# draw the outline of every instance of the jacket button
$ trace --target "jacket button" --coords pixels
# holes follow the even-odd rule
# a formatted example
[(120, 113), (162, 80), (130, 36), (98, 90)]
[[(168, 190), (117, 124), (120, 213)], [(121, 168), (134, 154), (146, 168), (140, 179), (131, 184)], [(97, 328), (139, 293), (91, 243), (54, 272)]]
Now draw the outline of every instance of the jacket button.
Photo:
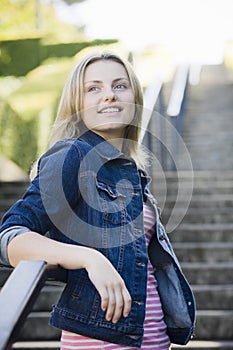
[(160, 234), (159, 238), (160, 240), (164, 240), (165, 238), (163, 234)]
[(134, 303), (140, 306), (142, 306), (144, 303), (145, 302), (139, 301), (133, 301)]

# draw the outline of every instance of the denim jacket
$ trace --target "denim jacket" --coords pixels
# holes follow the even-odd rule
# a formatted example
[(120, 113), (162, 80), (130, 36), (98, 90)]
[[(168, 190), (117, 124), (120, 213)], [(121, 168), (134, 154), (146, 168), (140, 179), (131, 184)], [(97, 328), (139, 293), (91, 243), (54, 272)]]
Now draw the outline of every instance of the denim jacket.
[[(128, 317), (123, 317), (115, 324), (105, 319), (105, 314), (102, 310), (100, 296), (89, 278), (86, 269), (68, 270), (66, 274), (67, 282), (58, 304), (54, 306), (50, 321), (52, 326), (90, 337), (139, 348), (143, 337), (143, 325), (145, 314), (148, 257), (152, 263), (157, 281), (167, 329), (171, 342), (179, 344), (186, 344), (192, 336), (195, 320), (195, 301), (189, 285), (183, 274), (160, 219), (155, 201), (148, 188), (149, 179), (143, 171), (137, 169), (135, 162), (93, 132), (87, 131), (78, 139), (68, 139), (58, 142), (41, 157), (38, 167), (38, 173), (22, 199), (16, 202), (3, 217), (0, 232), (11, 226), (26, 226), (31, 230), (43, 234), (48, 234), (51, 238), (62, 242), (94, 247), (108, 258), (124, 280), (132, 299), (132, 307)], [(149, 200), (154, 207), (156, 218), (155, 232), (147, 249), (145, 241), (143, 225), (143, 201)]]

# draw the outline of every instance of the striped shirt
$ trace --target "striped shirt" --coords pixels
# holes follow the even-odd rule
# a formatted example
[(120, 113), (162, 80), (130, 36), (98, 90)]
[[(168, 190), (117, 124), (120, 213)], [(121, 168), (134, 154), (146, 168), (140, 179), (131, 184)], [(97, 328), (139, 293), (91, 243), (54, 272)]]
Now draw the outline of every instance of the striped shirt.
[[(166, 325), (163, 319), (163, 313), (159, 296), (157, 289), (157, 282), (153, 273), (153, 268), (150, 262), (148, 264), (148, 278), (147, 289), (146, 314), (144, 324), (144, 334), (141, 349), (146, 350), (168, 350), (170, 346), (170, 341), (166, 331)], [(101, 340), (93, 339), (63, 330), (61, 338), (61, 350), (132, 350), (137, 348), (131, 347), (110, 343)], [(154, 232), (155, 221), (155, 217), (153, 209), (149, 204), (144, 204), (144, 227), (147, 246)]]

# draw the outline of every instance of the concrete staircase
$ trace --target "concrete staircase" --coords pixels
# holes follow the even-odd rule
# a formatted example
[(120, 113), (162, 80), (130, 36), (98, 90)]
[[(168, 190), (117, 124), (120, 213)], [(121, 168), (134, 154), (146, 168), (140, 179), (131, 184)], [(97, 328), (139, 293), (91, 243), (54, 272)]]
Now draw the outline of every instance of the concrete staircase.
[[(169, 221), (171, 214), (174, 222), (178, 222), (184, 216), (181, 222), (170, 234), (170, 238), (181, 265), (192, 287), (197, 303), (197, 320), (194, 338), (185, 348), (190, 350), (197, 349), (201, 350), (212, 349), (233, 349), (233, 159), (232, 155), (233, 147), (233, 82), (223, 65), (203, 67), (200, 84), (196, 86), (190, 86), (184, 119), (183, 134), (183, 140), (191, 157), (194, 172), (186, 171), (184, 155), (181, 153), (178, 159), (177, 166), (179, 173), (165, 173), (167, 193), (164, 201), (164, 175), (155, 177), (157, 184), (154, 190), (160, 203), (160, 197), (164, 202), (162, 214), (165, 224)], [(190, 204), (187, 210), (187, 204), (190, 199), (190, 189), (193, 184), (193, 190)], [(178, 185), (181, 186), (182, 193), (177, 202), (178, 190)], [(173, 345), (172, 350), (184, 348)], [(159, 185), (161, 180), (161, 191)]]
[[(185, 348), (190, 349), (233, 349), (233, 252), (233, 217), (232, 213), (233, 209), (233, 195), (232, 193), (233, 185), (226, 194), (226, 177), (233, 184), (233, 172), (227, 174), (223, 173), (214, 173), (207, 171), (199, 171), (194, 173), (194, 190), (188, 211), (182, 221), (169, 235), (184, 272), (190, 283), (195, 296), (197, 307), (197, 317), (196, 328), (194, 338)], [(169, 210), (173, 207), (176, 199), (175, 193), (177, 188), (177, 182), (173, 180), (173, 176), (170, 172), (167, 176), (169, 191), (162, 216), (165, 222), (168, 220), (170, 214)], [(182, 201), (180, 201), (177, 211), (171, 215), (180, 215), (180, 211), (186, 210), (186, 200), (182, 208)], [(189, 173), (183, 172), (183, 179), (178, 179), (184, 183), (189, 184)], [(172, 350), (178, 349), (181, 347), (173, 345)]]

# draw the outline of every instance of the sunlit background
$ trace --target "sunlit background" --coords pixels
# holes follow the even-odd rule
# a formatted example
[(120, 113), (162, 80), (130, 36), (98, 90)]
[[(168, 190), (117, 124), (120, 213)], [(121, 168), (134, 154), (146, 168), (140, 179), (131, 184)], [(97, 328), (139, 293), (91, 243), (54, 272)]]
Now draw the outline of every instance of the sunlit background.
[(32, 163), (47, 147), (49, 131), (55, 116), (60, 93), (68, 74), (81, 53), (100, 47), (114, 50), (130, 59), (144, 89), (160, 78), (164, 82), (172, 81), (177, 65), (188, 64), (192, 66), (192, 82), (197, 83), (201, 65), (218, 65), (223, 64), (233, 73), (233, 0), (147, 0), (141, 1), (125, 0), (1, 0), (0, 13), (1, 17), (0, 26), (0, 153), (17, 164), (27, 172)]
[(64, 20), (71, 23), (85, 26), (85, 33), (90, 39), (99, 38), (117, 38), (130, 50), (142, 50), (150, 45), (161, 44), (166, 46), (178, 61), (182, 61), (208, 63), (218, 63), (222, 61), (223, 57), (223, 52), (227, 42), (233, 38), (233, 22), (232, 18), (233, 8), (233, 0), (146, 0), (142, 1), (126, 0), (111, 1), (107, 0), (87, 0), (80, 3), (67, 6), (61, 1), (53, 1), (60, 17)]
[[(171, 75), (173, 65), (184, 63), (195, 65), (210, 64), (219, 64), (223, 62), (226, 52), (229, 48), (229, 44), (233, 38), (233, 23), (232, 19), (233, 5), (233, 0), (146, 0), (142, 1), (126, 0), (113, 1), (105, 0), (88, 0), (77, 3), (67, 2), (56, 0), (54, 4), (59, 17), (66, 22), (84, 27), (84, 33), (89, 39), (102, 38), (117, 38), (126, 49), (133, 52), (135, 58), (140, 57), (139, 62), (135, 60), (135, 67), (144, 84), (149, 84), (154, 74), (158, 68), (165, 79)], [(140, 65), (144, 62), (143, 67)]]

